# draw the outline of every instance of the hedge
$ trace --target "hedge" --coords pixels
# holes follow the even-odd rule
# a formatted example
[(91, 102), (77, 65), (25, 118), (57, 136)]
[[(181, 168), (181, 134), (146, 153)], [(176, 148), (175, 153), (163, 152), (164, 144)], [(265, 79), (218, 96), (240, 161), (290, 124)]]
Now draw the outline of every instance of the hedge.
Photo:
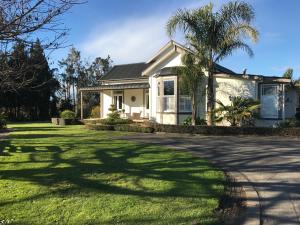
[(86, 128), (93, 130), (103, 130), (120, 131), (133, 132), (148, 133), (152, 133), (154, 132), (154, 128), (150, 127), (145, 127), (133, 125), (125, 124), (111, 125), (93, 124), (85, 124)]
[(300, 136), (300, 128), (282, 128), (260, 127), (240, 127), (218, 126), (196, 126), (174, 125), (152, 124), (152, 126), (156, 132), (179, 133), (199, 134), (208, 135), (257, 135), (270, 136), (274, 135), (279, 136)]
[(211, 135), (219, 135), (223, 136), (230, 135), (249, 135), (272, 136), (300, 136), (300, 128), (281, 128), (259, 127), (239, 127), (217, 126), (197, 126), (175, 125), (152, 124), (146, 127), (134, 125), (124, 124), (113, 125), (91, 124), (86, 124), (87, 129), (100, 130), (104, 130), (125, 131), (130, 132), (151, 133), (155, 132), (178, 133), (196, 134)]

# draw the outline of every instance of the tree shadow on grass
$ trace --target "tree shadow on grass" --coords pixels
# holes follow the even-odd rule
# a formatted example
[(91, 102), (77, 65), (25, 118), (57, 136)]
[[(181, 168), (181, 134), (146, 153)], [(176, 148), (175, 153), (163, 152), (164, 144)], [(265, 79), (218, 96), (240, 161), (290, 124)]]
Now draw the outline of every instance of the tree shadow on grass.
[[(89, 140), (85, 142), (79, 139), (68, 139), (66, 140), (62, 137), (56, 140), (56, 144), (44, 143), (41, 150), (39, 146), (31, 144), (32, 139), (38, 139), (42, 137), (28, 136), (30, 140), (24, 145), (15, 146), (19, 139), (23, 139), (23, 136), (16, 135), (13, 144), (11, 141), (1, 142), (0, 146), (5, 148), (10, 154), (28, 154), (26, 161), (16, 162), (7, 161), (2, 163), (17, 163), (22, 166), (24, 164), (25, 168), (20, 167), (16, 168), (11, 167), (9, 170), (0, 170), (0, 177), (4, 179), (20, 181), (28, 181), (49, 188), (49, 191), (19, 199), (0, 202), (1, 207), (20, 202), (36, 200), (54, 195), (61, 196), (76, 195), (76, 193), (101, 193), (117, 195), (127, 195), (143, 197), (155, 197), (159, 198), (174, 197), (185, 198), (189, 199), (196, 198), (209, 199), (213, 197), (217, 197), (222, 193), (214, 186), (223, 185), (223, 180), (215, 176), (205, 176), (206, 172), (214, 172), (209, 163), (190, 155), (142, 144), (131, 144), (125, 141), (112, 140), (107, 137), (101, 139)], [(169, 183), (167, 188), (157, 189), (156, 182)], [(36, 167), (34, 163), (45, 164), (45, 166)], [(49, 154), (49, 157), (44, 158), (40, 154)], [(34, 166), (27, 166), (31, 163)]]

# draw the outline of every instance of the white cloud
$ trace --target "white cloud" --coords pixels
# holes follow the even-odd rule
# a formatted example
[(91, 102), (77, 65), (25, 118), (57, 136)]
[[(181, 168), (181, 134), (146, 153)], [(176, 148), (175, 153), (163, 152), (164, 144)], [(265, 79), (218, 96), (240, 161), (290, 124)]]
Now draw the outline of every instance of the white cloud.
[(110, 55), (115, 63), (128, 63), (145, 61), (151, 57), (159, 48), (169, 40), (165, 30), (165, 25), (168, 17), (162, 16), (153, 16), (145, 18), (132, 18), (126, 21), (112, 23), (104, 28), (99, 29), (99, 31), (93, 32), (87, 40), (79, 46), (85, 56), (89, 56), (92, 57)]

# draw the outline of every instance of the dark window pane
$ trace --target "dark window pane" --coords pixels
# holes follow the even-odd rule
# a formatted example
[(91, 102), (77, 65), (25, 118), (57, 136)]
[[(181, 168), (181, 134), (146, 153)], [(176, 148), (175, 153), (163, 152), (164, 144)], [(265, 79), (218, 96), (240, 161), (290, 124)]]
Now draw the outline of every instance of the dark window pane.
[(174, 95), (174, 81), (164, 81), (164, 95)]
[(119, 105), (118, 109), (122, 109), (122, 96), (119, 96), (119, 103), (118, 101)]

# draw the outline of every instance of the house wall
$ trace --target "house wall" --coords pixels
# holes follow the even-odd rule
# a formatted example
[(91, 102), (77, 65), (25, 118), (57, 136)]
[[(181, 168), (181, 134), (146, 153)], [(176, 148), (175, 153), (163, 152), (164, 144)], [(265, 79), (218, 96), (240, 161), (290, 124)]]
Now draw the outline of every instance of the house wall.
[(294, 117), (296, 113), (296, 108), (297, 108), (299, 103), (298, 102), (298, 96), (299, 96), (296, 90), (289, 88), (291, 89), (286, 89), (285, 96), (285, 117), (288, 118), (294, 118)]
[[(257, 82), (252, 80), (240, 79), (226, 78), (222, 78), (216, 77), (214, 83), (215, 81), (215, 99), (220, 101), (224, 104), (226, 105), (231, 103), (230, 101), (230, 97), (234, 97), (239, 96), (247, 98), (251, 98), (256, 99), (258, 98), (257, 89)], [(218, 106), (217, 104), (216, 107)]]
[(101, 108), (102, 114), (102, 118), (106, 118), (108, 113), (109, 113), (109, 112), (108, 108), (109, 110), (111, 103), (112, 105), (112, 91), (110, 90), (103, 90), (102, 93), (102, 99), (101, 97), (102, 101)]
[[(128, 90), (124, 90), (124, 99), (123, 108), (125, 109), (125, 113), (131, 113), (129, 114), (136, 113), (141, 113), (141, 117), (143, 116), (144, 112), (144, 93), (143, 89), (126, 89)], [(134, 96), (137, 99), (133, 102), (131, 98)]]
[[(258, 98), (258, 87), (257, 82), (253, 80), (241, 79), (232, 78), (216, 77), (214, 81), (215, 87), (215, 99), (222, 102), (225, 106), (231, 104), (230, 97), (234, 97), (239, 96), (247, 98), (251, 98), (256, 99)], [(223, 121), (218, 124), (219, 125), (226, 126), (230, 125), (227, 121)], [(220, 107), (219, 106), (216, 102), (216, 108)]]

